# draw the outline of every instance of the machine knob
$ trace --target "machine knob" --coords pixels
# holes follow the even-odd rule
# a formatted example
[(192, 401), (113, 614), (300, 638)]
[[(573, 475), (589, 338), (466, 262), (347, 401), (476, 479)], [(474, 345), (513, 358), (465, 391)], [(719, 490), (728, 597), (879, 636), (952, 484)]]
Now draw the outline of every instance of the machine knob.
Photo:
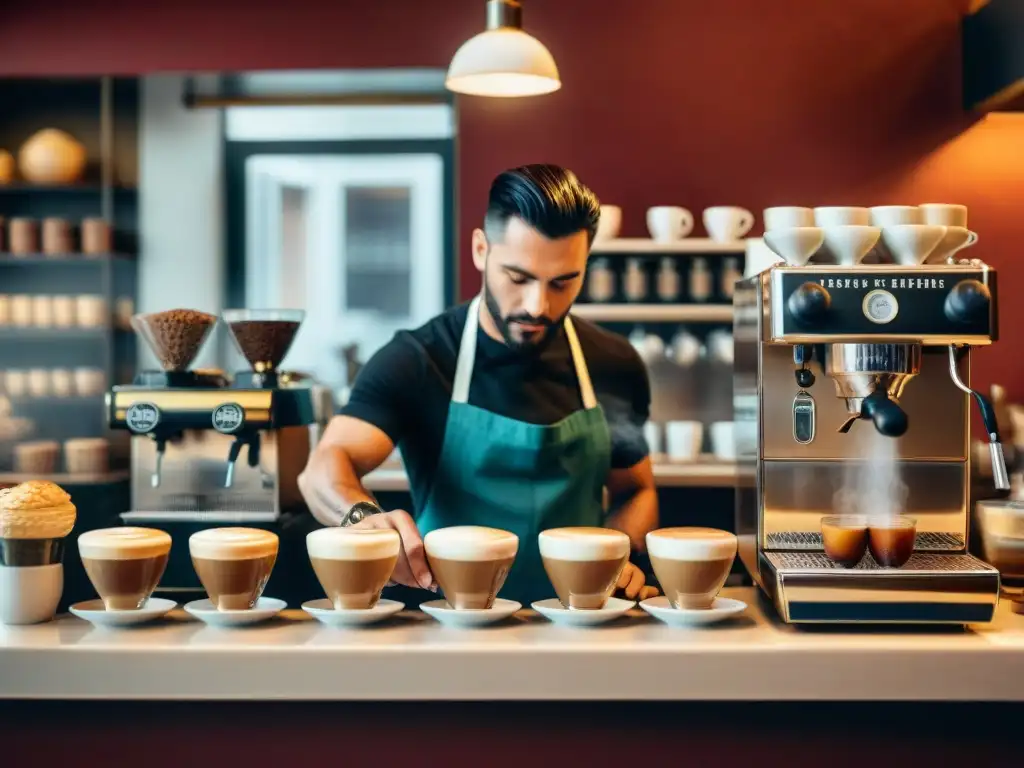
[(966, 279), (957, 283), (946, 297), (944, 308), (945, 315), (952, 322), (968, 324), (984, 319), (988, 315), (991, 299), (991, 293), (986, 285), (976, 279)]
[(831, 299), (827, 290), (817, 283), (806, 282), (791, 293), (787, 300), (787, 308), (800, 325), (811, 326), (822, 321), (825, 317), (829, 308)]
[(907, 431), (908, 425), (908, 417), (901, 407), (893, 401), (883, 392), (877, 390), (864, 399), (862, 405), (862, 416), (871, 419), (875, 427), (880, 434), (890, 437), (899, 437)]

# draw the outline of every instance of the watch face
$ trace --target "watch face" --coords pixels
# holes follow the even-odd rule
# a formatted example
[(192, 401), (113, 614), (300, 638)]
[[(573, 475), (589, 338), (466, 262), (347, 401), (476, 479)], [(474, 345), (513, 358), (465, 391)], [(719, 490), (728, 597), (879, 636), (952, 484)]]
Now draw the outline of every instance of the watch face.
[(351, 507), (345, 523), (347, 525), (353, 525), (358, 523), (367, 517), (373, 514), (377, 514), (383, 512), (379, 507), (369, 502), (358, 502)]

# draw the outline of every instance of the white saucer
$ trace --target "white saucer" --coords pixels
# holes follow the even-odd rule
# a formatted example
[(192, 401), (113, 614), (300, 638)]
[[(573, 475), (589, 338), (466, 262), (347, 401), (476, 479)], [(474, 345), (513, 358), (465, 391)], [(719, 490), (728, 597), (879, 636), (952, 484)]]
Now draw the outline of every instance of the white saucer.
[(190, 602), (184, 606), (184, 610), (194, 617), (213, 627), (237, 627), (257, 623), (274, 617), (286, 607), (285, 601), (273, 598), (261, 597), (252, 609), (245, 609), (222, 611), (217, 610), (208, 598)]
[(574, 610), (566, 609), (556, 597), (532, 603), (532, 608), (556, 624), (581, 627), (588, 626), (594, 626), (609, 622), (619, 618), (635, 607), (636, 603), (626, 599), (610, 597), (603, 608), (592, 610)]
[(671, 626), (680, 627), (700, 627), (720, 622), (746, 610), (747, 604), (739, 600), (729, 598), (717, 597), (709, 609), (677, 609), (672, 607), (667, 597), (663, 596), (646, 599), (639, 604), (641, 608), (656, 618)]
[(336, 610), (329, 599), (324, 598), (316, 600), (308, 601), (301, 606), (303, 610), (327, 626), (338, 627), (350, 627), (370, 625), (381, 621), (398, 613), (405, 607), (404, 603), (392, 600), (382, 599), (372, 608), (366, 609), (350, 609)]
[(96, 599), (77, 603), (69, 607), (69, 611), (74, 615), (87, 621), (99, 627), (125, 627), (145, 623), (162, 617), (178, 606), (175, 601), (162, 598), (149, 598), (141, 609), (133, 610), (117, 610), (109, 611), (105, 609), (102, 600)]
[(510, 617), (523, 607), (520, 602), (497, 598), (491, 609), (475, 609), (457, 610), (450, 607), (446, 600), (434, 600), (420, 604), (420, 609), (446, 626), (465, 628), (477, 627), (495, 623)]

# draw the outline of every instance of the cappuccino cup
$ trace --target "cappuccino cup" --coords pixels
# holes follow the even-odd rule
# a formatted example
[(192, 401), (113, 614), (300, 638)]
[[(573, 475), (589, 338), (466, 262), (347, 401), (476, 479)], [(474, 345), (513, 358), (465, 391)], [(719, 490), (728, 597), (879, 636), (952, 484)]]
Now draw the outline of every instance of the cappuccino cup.
[(623, 569), (628, 561), (630, 550), (630, 540), (627, 534), (617, 530), (595, 527), (566, 527), (547, 530), (539, 533), (538, 542), (543, 565), (563, 607), (570, 610), (599, 610), (604, 606), (615, 589)]
[(908, 517), (898, 516), (899, 517), (870, 519), (868, 523), (868, 545), (872, 556), (881, 567), (899, 568), (906, 564), (913, 553), (916, 536), (916, 520)]
[(372, 608), (378, 603), (382, 589), (391, 577), (399, 557), (401, 542), (398, 532), (393, 529), (367, 529), (336, 527), (328, 527), (308, 533), (306, 540), (308, 554), (318, 580), (336, 610)]
[(223, 527), (203, 530), (193, 534), (189, 540), (190, 553), (195, 571), (215, 608), (222, 611), (251, 609), (261, 596), (275, 564), (279, 546), (278, 535), (265, 530), (251, 528)]
[(709, 609), (731, 571), (737, 550), (737, 537), (729, 531), (699, 527), (676, 527), (651, 531), (646, 536), (647, 547), (653, 569), (663, 591), (673, 607), (677, 609)]
[(518, 550), (518, 537), (511, 532), (480, 526), (452, 526), (429, 531), (424, 538), (424, 547), (429, 566), (449, 605), (455, 610), (479, 610), (491, 608), (508, 575)]
[(78, 539), (78, 549), (86, 573), (107, 611), (126, 610), (137, 610), (143, 607), (156, 588), (166, 568), (172, 541), (170, 535), (161, 530), (137, 527), (115, 527), (84, 532)]

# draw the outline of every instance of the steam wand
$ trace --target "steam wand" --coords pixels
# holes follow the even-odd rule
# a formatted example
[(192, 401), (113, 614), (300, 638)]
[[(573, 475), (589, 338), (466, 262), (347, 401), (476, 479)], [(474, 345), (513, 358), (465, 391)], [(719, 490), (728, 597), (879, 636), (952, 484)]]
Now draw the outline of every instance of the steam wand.
[(156, 443), (156, 451), (154, 467), (150, 480), (151, 488), (159, 488), (161, 481), (161, 473), (162, 461), (165, 453), (167, 440), (165, 436), (158, 436), (154, 438)]
[(978, 404), (990, 441), (989, 445), (995, 488), (999, 490), (1010, 490), (1010, 485), (1003, 450), (999, 435), (995, 412), (991, 404), (985, 396), (969, 387), (960, 379), (957, 367), (956, 345), (952, 344), (949, 347), (949, 360), (950, 374), (954, 384), (962, 391), (973, 396)]

